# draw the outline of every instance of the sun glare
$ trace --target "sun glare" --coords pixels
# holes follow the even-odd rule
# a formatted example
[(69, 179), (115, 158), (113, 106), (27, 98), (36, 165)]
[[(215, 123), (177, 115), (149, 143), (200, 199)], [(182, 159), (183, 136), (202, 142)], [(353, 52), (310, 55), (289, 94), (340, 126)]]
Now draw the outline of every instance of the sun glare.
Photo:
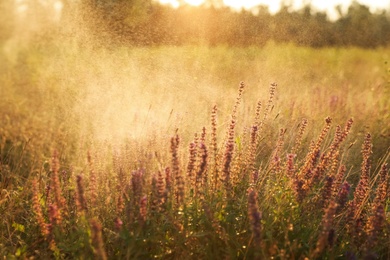
[[(235, 9), (240, 9), (242, 8), (249, 9), (257, 5), (264, 5), (268, 7), (271, 13), (276, 13), (280, 8), (280, 6), (283, 1), (281, 0), (222, 0), (224, 4), (231, 7)], [(330, 0), (326, 1), (320, 0), (313, 0), (309, 1), (315, 8), (322, 11), (326, 10), (331, 16), (337, 15), (334, 9), (335, 6), (340, 5), (343, 9), (347, 10), (348, 6), (351, 4), (352, 0)], [(372, 12), (378, 9), (389, 9), (390, 7), (388, 0), (378, 0), (374, 1), (370, 0), (359, 0), (356, 2), (369, 6)], [(156, 0), (163, 4), (169, 4), (176, 8), (180, 6), (180, 0)], [(291, 3), (294, 9), (300, 8), (308, 1), (302, 0), (292, 0)], [(194, 6), (198, 6), (205, 2), (205, 0), (182, 0), (186, 3)], [(287, 2), (290, 3), (290, 1)]]
[[(165, 4), (169, 4), (176, 8), (179, 7), (180, 4), (178, 0), (159, 0), (160, 3)], [(184, 2), (190, 5), (197, 6), (202, 5), (200, 4), (204, 3), (204, 0), (184, 0)]]
[(268, 6), (270, 11), (273, 13), (277, 11), (279, 9), (280, 5), (280, 1), (278, 0), (243, 0), (239, 1), (235, 0), (223, 0), (224, 4), (232, 7), (237, 9), (244, 8), (249, 9), (254, 6), (259, 5), (264, 5)]
[(201, 5), (204, 1), (205, 0), (185, 0), (185, 2), (191, 5), (197, 6)]
[[(240, 1), (234, 0), (223, 0), (224, 4), (238, 10), (242, 8), (249, 9), (254, 6), (259, 5), (267, 5), (271, 13), (276, 13), (279, 9), (281, 0), (238, 0)], [(160, 3), (164, 4), (168, 4), (174, 7), (175, 8), (179, 7), (181, 1), (177, 0), (159, 0)], [(195, 6), (199, 6), (205, 2), (204, 0), (184, 0), (185, 3)]]

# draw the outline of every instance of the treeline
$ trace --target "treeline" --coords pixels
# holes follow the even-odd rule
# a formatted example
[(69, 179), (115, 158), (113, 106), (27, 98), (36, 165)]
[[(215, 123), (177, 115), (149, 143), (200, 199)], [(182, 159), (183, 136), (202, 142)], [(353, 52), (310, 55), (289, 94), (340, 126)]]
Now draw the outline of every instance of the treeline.
[(197, 7), (186, 5), (175, 8), (150, 1), (136, 1), (118, 0), (114, 1), (82, 0), (82, 10), (84, 22), (92, 34), (107, 43), (111, 44), (115, 43), (137, 45), (162, 45), (170, 44), (174, 45), (195, 44), (239, 46), (262, 45), (271, 40), (277, 42), (291, 42), (299, 45), (315, 47), (332, 46), (357, 46), (365, 48), (371, 48), (388, 45), (390, 41), (390, 15), (384, 10), (379, 13), (371, 13), (367, 6), (354, 2), (350, 6), (347, 12), (343, 13), (338, 9), (340, 16), (338, 20), (332, 22), (325, 13), (315, 11), (312, 6), (308, 5), (299, 10), (292, 10), (289, 5), (284, 5), (278, 13), (271, 15), (266, 7), (259, 6), (250, 11), (243, 10), (239, 13), (225, 6), (217, 6), (214, 1), (207, 1), (204, 5)]
[[(66, 33), (73, 37), (75, 31), (81, 31), (99, 43), (111, 45), (139, 45), (143, 46), (158, 45), (181, 45), (192, 44), (240, 46), (263, 45), (269, 41), (280, 42), (291, 42), (299, 45), (315, 47), (332, 46), (357, 46), (365, 48), (372, 48), (389, 45), (390, 41), (390, 15), (388, 11), (372, 13), (367, 6), (354, 2), (350, 6), (346, 12), (341, 12), (340, 8), (336, 8), (339, 12), (339, 19), (335, 21), (330, 20), (326, 13), (317, 11), (309, 4), (298, 10), (294, 10), (286, 3), (277, 14), (270, 14), (266, 6), (257, 6), (250, 11), (244, 10), (237, 12), (223, 5), (221, 0), (208, 0), (202, 5), (198, 7), (189, 6), (182, 3), (178, 8), (160, 4), (155, 0), (60, 0), (63, 4), (59, 20), (53, 14), (54, 7), (37, 0), (28, 1), (24, 12), (14, 11), (21, 7), (14, 0), (2, 0), (0, 6), (0, 45), (12, 36), (13, 32), (17, 31), (25, 33), (21, 28), (27, 28), (31, 31), (52, 35), (53, 29)], [(68, 24), (72, 24), (70, 31)], [(41, 24), (45, 26), (35, 26)]]

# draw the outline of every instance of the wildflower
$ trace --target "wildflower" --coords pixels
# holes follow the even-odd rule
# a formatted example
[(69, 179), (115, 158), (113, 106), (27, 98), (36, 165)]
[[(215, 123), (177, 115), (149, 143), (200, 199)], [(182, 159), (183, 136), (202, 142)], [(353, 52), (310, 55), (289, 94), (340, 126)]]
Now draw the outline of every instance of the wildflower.
[(94, 248), (95, 254), (98, 260), (106, 260), (107, 258), (106, 253), (104, 249), (104, 245), (102, 237), (102, 228), (100, 223), (96, 219), (92, 219), (91, 221), (92, 237), (92, 244)]
[(257, 201), (257, 193), (252, 189), (251, 188), (248, 192), (248, 213), (251, 225), (252, 233), (255, 248), (256, 247), (260, 247), (261, 245), (261, 216), (262, 218), (261, 213), (258, 208)]

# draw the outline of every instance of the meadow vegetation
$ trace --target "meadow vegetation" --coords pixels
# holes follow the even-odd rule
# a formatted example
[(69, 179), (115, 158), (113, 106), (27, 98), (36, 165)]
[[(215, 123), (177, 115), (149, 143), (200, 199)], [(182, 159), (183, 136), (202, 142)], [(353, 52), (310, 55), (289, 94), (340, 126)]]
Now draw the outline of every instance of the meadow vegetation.
[(58, 35), (43, 38), (33, 35), (13, 45), (2, 44), (0, 71), (0, 253), (4, 258), (113, 259), (281, 259), (388, 259), (390, 255), (389, 161), (390, 133), (390, 53), (387, 47), (372, 49), (330, 47), (318, 49), (271, 41), (263, 46), (234, 47), (201, 45), (132, 47), (120, 46), (109, 48), (86, 41), (83, 34), (68, 39)]
[[(50, 50), (37, 46), (19, 54), (19, 60), (6, 64), (1, 77), (1, 212), (4, 220), (1, 225), (1, 254), (5, 256), (76, 258), (89, 258), (95, 254), (101, 258), (248, 258), (304, 258), (376, 255), (383, 259), (389, 256), (388, 169), (386, 165), (389, 159), (389, 94), (385, 50), (340, 49), (329, 48), (317, 50), (289, 45), (270, 44), (262, 48), (213, 48), (197, 46), (119, 49), (110, 51), (66, 48), (59, 43)], [(248, 84), (241, 83), (237, 97), (237, 83), (243, 80)]]

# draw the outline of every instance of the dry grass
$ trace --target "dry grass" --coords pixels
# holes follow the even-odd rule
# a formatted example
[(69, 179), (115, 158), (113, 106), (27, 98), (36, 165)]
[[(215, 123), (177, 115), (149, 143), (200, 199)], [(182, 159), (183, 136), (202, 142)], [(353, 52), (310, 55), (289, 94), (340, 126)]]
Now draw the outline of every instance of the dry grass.
[[(383, 50), (337, 49), (312, 50), (288, 45), (280, 46), (270, 44), (262, 48), (239, 49), (192, 47), (164, 47), (149, 49), (89, 50), (56, 43), (48, 46), (56, 50), (30, 49), (20, 54), (20, 61), (6, 62), (0, 78), (3, 94), (0, 98), (1, 118), (0, 139), (0, 212), (4, 220), (0, 226), (0, 254), (8, 257), (71, 258), (148, 259), (153, 258), (176, 259), (267, 259), (273, 257), (283, 259), (358, 257), (389, 258), (389, 169), (389, 106), (388, 78), (383, 63)], [(240, 83), (238, 93), (233, 83), (243, 79), (251, 84)], [(278, 81), (268, 88), (268, 82)]]
[[(385, 162), (389, 157), (388, 153), (384, 154), (381, 170), (371, 170), (372, 136), (367, 134), (362, 147), (362, 163), (360, 180), (354, 192), (345, 189), (351, 180), (340, 157), (347, 142), (353, 121), (349, 120), (343, 130), (338, 126), (333, 129), (331, 118), (327, 118), (323, 129), (307, 149), (301, 150), (301, 139), (306, 127), (306, 120), (299, 129), (290, 134), (296, 137), (292, 151), (303, 151), (291, 155), (289, 145), (284, 142), (286, 130), (281, 130), (270, 152), (263, 147), (267, 142), (263, 127), (273, 122), (268, 119), (275, 94), (276, 83), (271, 85), (268, 103), (259, 122), (260, 108), (257, 108), (251, 132), (237, 133), (235, 127), (239, 118), (237, 114), (246, 86), (241, 82), (225, 137), (219, 136), (214, 129), (218, 126), (216, 106), (212, 111), (210, 126), (203, 129), (188, 146), (182, 142), (179, 133), (174, 134), (164, 147), (164, 138), (152, 141), (149, 145), (143, 140), (129, 140), (120, 146), (103, 145), (95, 148), (86, 155), (85, 169), (81, 172), (66, 165), (65, 157), (54, 151), (48, 168), (41, 171), (39, 175), (31, 173), (25, 180), (26, 185), (14, 190), (9, 186), (3, 187), (3, 192), (14, 192), (3, 199), (2, 208), (18, 213), (12, 217), (6, 215), (6, 224), (2, 229), (3, 242), (1, 251), (4, 255), (69, 258), (91, 257), (92, 252), (98, 259), (117, 258), (153, 258), (220, 259), (224, 258), (257, 259), (276, 257), (283, 259), (350, 256), (362, 257), (376, 256), (382, 259), (389, 257), (389, 220), (385, 211), (388, 207), (388, 192), (389, 172)], [(214, 150), (214, 157), (209, 156), (210, 147)], [(333, 140), (328, 137), (333, 130), (334, 134)]]

